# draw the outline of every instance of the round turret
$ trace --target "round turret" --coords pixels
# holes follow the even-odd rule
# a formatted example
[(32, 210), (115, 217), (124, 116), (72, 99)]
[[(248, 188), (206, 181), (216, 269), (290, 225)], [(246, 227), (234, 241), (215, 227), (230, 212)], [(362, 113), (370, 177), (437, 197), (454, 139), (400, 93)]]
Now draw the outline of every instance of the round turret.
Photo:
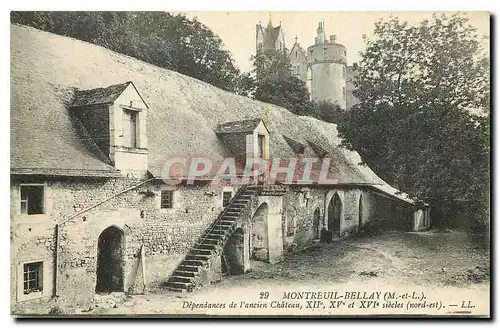
[(320, 22), (315, 44), (309, 47), (307, 53), (307, 60), (309, 72), (311, 79), (311, 97), (313, 101), (319, 101), (323, 100), (337, 103), (342, 109), (346, 109), (346, 66), (347, 62), (346, 57), (346, 49), (343, 45), (336, 43), (336, 35), (330, 35), (329, 40), (325, 40), (324, 25)]

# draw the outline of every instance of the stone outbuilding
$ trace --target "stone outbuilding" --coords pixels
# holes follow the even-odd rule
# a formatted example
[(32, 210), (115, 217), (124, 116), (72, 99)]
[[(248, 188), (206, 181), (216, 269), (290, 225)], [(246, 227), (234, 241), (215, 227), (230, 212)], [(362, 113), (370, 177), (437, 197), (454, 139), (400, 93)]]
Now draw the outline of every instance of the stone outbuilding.
[[(190, 291), (220, 280), (226, 275), (242, 274), (252, 268), (253, 261), (279, 262), (290, 251), (307, 247), (320, 240), (329, 241), (355, 234), (370, 222), (383, 221), (401, 229), (418, 230), (429, 228), (428, 209), (386, 183), (364, 164), (357, 153), (341, 148), (336, 126), (313, 118), (296, 116), (286, 109), (233, 94), (197, 80), (88, 43), (20, 26), (11, 25), (11, 300), (14, 312), (26, 312), (48, 308), (56, 304), (68, 308), (83, 308), (91, 303), (96, 294), (113, 292), (142, 293), (160, 288), (182, 291)], [(313, 177), (320, 172), (313, 168), (310, 182), (295, 178), (288, 181), (282, 177), (239, 184), (215, 179), (208, 174), (192, 181), (180, 173), (172, 177), (178, 184), (165, 179), (164, 164), (175, 158), (193, 159), (205, 158), (219, 164), (228, 158), (237, 158), (238, 169), (251, 158), (296, 160), (300, 171), (311, 156), (326, 164), (330, 183), (322, 183)]]

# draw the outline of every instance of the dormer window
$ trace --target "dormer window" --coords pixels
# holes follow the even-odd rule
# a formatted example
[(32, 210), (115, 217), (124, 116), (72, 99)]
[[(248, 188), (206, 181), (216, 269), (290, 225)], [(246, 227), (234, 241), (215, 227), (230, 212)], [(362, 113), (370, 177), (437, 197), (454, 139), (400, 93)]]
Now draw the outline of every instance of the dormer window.
[(123, 128), (124, 146), (131, 148), (137, 148), (137, 112), (132, 110), (124, 109), (124, 123)]
[(267, 160), (269, 157), (269, 131), (264, 121), (260, 118), (227, 122), (217, 126), (216, 132), (218, 136), (236, 156), (243, 156), (247, 159), (263, 158)]
[(264, 158), (265, 136), (261, 134), (258, 134), (258, 158)]

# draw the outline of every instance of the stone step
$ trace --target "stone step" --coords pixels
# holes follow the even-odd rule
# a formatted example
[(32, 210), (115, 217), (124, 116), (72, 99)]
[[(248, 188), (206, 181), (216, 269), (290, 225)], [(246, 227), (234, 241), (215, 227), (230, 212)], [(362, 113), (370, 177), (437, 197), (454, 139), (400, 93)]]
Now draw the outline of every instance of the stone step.
[(218, 246), (216, 245), (206, 244), (202, 243), (202, 244), (198, 246), (198, 249), (203, 250), (213, 250)]
[(227, 229), (223, 229), (220, 227), (214, 227), (214, 229), (210, 230), (209, 234), (213, 234), (221, 236), (225, 235), (227, 233)]
[(167, 290), (174, 292), (185, 293), (188, 291), (186, 289), (178, 288), (171, 287), (167, 287)]
[(191, 279), (190, 277), (176, 276), (171, 276), (169, 280), (171, 282), (176, 282), (191, 283)]
[(172, 276), (178, 276), (191, 277), (195, 277), (199, 276), (199, 273), (194, 271), (189, 271), (175, 270)]
[(202, 266), (206, 263), (205, 261), (197, 260), (184, 260), (182, 263), (182, 265), (197, 266)]
[(216, 239), (220, 240), (224, 239), (221, 237), (224, 237), (224, 234), (210, 234), (212, 233), (209, 234), (205, 237), (212, 239)]
[(217, 223), (215, 224), (220, 225), (231, 225), (235, 222), (231, 220), (226, 220), (226, 218), (222, 218), (224, 219), (217, 221)]
[(205, 249), (200, 249), (196, 248), (198, 249), (194, 249), (191, 251), (191, 255), (211, 255), (213, 251)]
[(188, 291), (192, 290), (193, 288), (191, 283), (181, 282), (170, 282), (166, 285), (169, 287), (181, 289)]
[(196, 255), (188, 255), (186, 256), (186, 260), (206, 260), (210, 259), (211, 256), (209, 255), (202, 255), (198, 254)]
[(254, 195), (251, 193), (249, 194), (242, 194), (235, 198), (232, 203), (238, 202), (243, 203), (247, 203), (252, 200), (252, 199)]
[(244, 208), (248, 205), (244, 203), (232, 203), (228, 208), (228, 210), (232, 209), (236, 209), (238, 210), (242, 208)]
[(220, 243), (222, 240), (222, 238), (214, 239), (205, 238), (203, 241), (203, 243), (211, 244), (216, 245), (220, 244)]
[(177, 270), (184, 271), (198, 272), (199, 266), (186, 265), (182, 264), (178, 266)]
[(240, 216), (238, 215), (242, 212), (240, 210), (230, 209), (228, 209), (224, 214), (224, 215), (233, 216)]
[(222, 216), (221, 220), (227, 221), (231, 221), (232, 222), (238, 219), (239, 217), (239, 215), (230, 214), (232, 215), (230, 215), (226, 213)]

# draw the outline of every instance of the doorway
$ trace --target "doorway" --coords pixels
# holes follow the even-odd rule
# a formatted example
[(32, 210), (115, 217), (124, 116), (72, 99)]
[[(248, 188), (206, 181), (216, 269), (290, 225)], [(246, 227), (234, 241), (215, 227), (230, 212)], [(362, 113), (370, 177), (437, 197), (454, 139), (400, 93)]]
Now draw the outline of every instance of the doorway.
[(328, 229), (332, 234), (333, 238), (340, 236), (340, 231), (342, 208), (342, 204), (339, 196), (336, 192), (331, 199), (328, 208)]
[(264, 261), (269, 261), (268, 238), (268, 229), (267, 225), (268, 215), (268, 206), (266, 203), (262, 203), (256, 211), (251, 221), (251, 258), (255, 260)]
[(96, 292), (106, 292), (123, 291), (124, 289), (123, 273), (124, 269), (124, 262), (123, 258), (124, 252), (124, 235), (122, 230), (116, 227), (112, 226), (107, 228), (100, 234), (98, 242), (97, 279), (96, 288)]
[(222, 274), (228, 276), (239, 275), (244, 273), (244, 261), (245, 251), (244, 236), (244, 232), (242, 228), (237, 228), (229, 238), (225, 246), (223, 251), (221, 260), (222, 268)]

